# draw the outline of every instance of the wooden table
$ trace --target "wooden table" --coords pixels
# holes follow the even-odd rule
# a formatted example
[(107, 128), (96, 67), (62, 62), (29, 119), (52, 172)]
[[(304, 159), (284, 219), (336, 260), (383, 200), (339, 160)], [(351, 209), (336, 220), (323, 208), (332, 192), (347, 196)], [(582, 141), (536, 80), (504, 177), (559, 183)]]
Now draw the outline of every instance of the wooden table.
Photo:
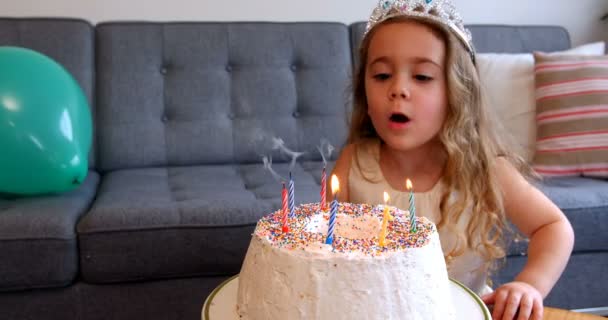
[(545, 307), (544, 310), (544, 314), (543, 319), (546, 320), (606, 320), (607, 318), (602, 317), (590, 314), (579, 313), (560, 309)]

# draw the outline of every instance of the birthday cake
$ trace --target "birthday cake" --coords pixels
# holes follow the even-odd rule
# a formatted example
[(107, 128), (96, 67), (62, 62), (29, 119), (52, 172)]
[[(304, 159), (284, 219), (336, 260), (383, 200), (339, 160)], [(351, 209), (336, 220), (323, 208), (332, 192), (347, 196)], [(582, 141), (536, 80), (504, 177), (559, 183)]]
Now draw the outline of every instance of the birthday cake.
[[(388, 206), (391, 218), (385, 228), (381, 227), (385, 218), (384, 207), (361, 204), (339, 203), (337, 212), (332, 244), (326, 244), (330, 214), (321, 210), (319, 204), (305, 204), (295, 208), (295, 214), (283, 220), (284, 212), (279, 210), (264, 217), (257, 224), (240, 274), (237, 301), (237, 312), (241, 319), (259, 320), (298, 319), (455, 319), (449, 288), (449, 280), (436, 226), (423, 216), (410, 219), (409, 212)], [(381, 245), (380, 237), (385, 238)], [(285, 224), (289, 230), (285, 233)]]

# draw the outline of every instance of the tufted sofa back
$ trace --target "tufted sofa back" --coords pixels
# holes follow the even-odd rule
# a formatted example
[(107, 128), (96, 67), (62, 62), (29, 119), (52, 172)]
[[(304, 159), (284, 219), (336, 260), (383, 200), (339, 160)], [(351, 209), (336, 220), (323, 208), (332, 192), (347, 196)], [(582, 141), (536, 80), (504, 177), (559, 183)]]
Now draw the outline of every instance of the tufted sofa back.
[[(24, 46), (45, 53), (60, 62), (74, 75), (89, 99), (95, 119), (96, 138), (90, 157), (91, 167), (103, 171), (128, 168), (209, 164), (235, 164), (260, 163), (262, 155), (272, 153), (274, 162), (287, 162), (288, 158), (270, 149), (270, 137), (281, 137), (289, 149), (306, 152), (303, 160), (321, 160), (316, 148), (324, 137), (339, 149), (347, 135), (347, 116), (350, 98), (349, 91), (353, 61), (365, 27), (365, 22), (348, 26), (338, 23), (211, 23), (203, 22), (181, 23), (111, 22), (92, 26), (84, 21), (71, 19), (25, 18), (0, 18), (0, 45)], [(471, 29), (478, 52), (528, 52), (534, 50), (552, 51), (568, 48), (570, 40), (564, 27), (530, 26), (471, 25)]]
[[(78, 19), (32, 18), (16, 18), (0, 17), (0, 46), (12, 46), (28, 48), (41, 53), (53, 59), (62, 65), (75, 79), (82, 89), (88, 100), (92, 116), (95, 117), (94, 97), (95, 93), (94, 82), (94, 45), (93, 41), (94, 27), (88, 22)], [(93, 138), (89, 160), (89, 168), (95, 168), (96, 142)]]
[(349, 98), (347, 93), (352, 66), (348, 27), (338, 23), (116, 23), (99, 24), (96, 29), (96, 52), (99, 155), (99, 169), (103, 171), (139, 167), (242, 163), (261, 163), (261, 156), (273, 152), (274, 161), (285, 162), (288, 158), (272, 150), (271, 137), (280, 137), (290, 150), (306, 152), (303, 160), (321, 160), (317, 147), (323, 137), (339, 148), (343, 143), (347, 133), (346, 116)]

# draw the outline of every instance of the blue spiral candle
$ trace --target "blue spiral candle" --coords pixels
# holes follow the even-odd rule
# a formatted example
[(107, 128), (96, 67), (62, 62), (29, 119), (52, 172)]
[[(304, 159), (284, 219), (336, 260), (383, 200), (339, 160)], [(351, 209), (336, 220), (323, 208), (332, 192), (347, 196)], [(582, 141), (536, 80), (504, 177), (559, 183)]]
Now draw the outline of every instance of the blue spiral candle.
[(335, 227), (338, 208), (337, 194), (339, 190), (339, 181), (336, 175), (332, 175), (331, 180), (331, 187), (333, 198), (334, 198), (331, 204), (329, 223), (327, 237), (325, 243), (332, 245), (334, 238), (334, 231)]
[(338, 204), (337, 199), (334, 198), (334, 199), (331, 204), (330, 216), (329, 223), (328, 231), (326, 240), (326, 244), (333, 244), (334, 234), (335, 225), (336, 221), (336, 217), (338, 209)]
[(289, 204), (290, 216), (291, 218), (295, 217), (295, 199), (294, 183), (293, 181), (291, 171), (289, 174), (289, 183), (288, 192)]

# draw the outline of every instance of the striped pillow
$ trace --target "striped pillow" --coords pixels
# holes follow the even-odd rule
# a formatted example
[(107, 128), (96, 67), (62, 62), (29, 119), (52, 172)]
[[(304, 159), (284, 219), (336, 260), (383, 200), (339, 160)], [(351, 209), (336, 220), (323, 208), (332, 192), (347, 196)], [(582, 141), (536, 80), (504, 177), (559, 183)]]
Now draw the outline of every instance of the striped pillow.
[(533, 167), (542, 176), (569, 176), (576, 175), (602, 177), (608, 177), (608, 56), (559, 56), (534, 53), (535, 63), (537, 139)]

